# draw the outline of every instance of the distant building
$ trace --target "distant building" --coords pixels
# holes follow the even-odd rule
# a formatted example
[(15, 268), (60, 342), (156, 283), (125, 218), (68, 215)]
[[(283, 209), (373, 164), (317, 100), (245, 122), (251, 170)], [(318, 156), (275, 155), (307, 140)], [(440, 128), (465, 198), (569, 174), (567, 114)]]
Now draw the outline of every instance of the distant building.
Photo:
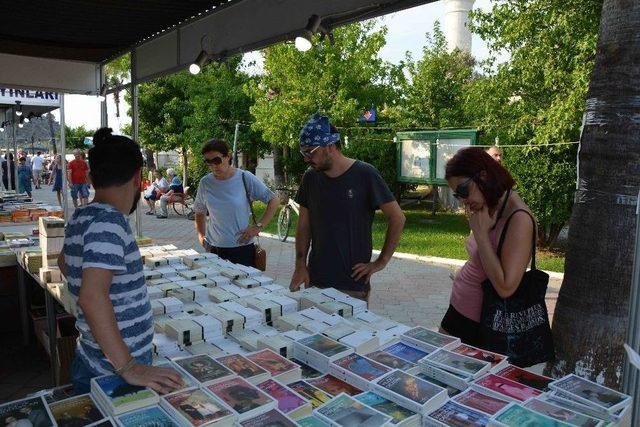
[(445, 14), (443, 26), (444, 33), (446, 38), (449, 52), (456, 48), (471, 53), (472, 39), (471, 32), (469, 28), (469, 13), (473, 8), (474, 0), (443, 0), (445, 8)]

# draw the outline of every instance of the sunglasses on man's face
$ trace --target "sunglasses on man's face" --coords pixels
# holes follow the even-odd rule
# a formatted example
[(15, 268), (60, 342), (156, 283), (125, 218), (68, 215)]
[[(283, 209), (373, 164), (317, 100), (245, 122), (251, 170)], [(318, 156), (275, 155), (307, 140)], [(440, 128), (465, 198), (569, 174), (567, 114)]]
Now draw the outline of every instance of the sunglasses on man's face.
[(453, 194), (454, 197), (460, 200), (468, 198), (470, 194), (470, 190), (469, 189), (471, 184), (473, 180), (473, 177), (470, 177), (462, 183), (458, 184)]
[(321, 147), (319, 146), (317, 146), (311, 149), (301, 149), (299, 150), (304, 159), (310, 159), (315, 151)]
[(206, 158), (204, 158), (205, 163), (208, 165), (218, 165), (222, 164), (223, 160), (223, 157), (218, 156), (210, 159)]

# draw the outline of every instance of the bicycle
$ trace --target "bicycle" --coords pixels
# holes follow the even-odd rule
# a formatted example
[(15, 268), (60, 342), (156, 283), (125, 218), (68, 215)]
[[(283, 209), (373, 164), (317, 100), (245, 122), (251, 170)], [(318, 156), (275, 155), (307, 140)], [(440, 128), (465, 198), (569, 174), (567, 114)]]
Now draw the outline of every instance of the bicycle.
[(280, 241), (285, 242), (289, 236), (291, 225), (291, 218), (292, 212), (299, 216), (300, 209), (300, 205), (290, 196), (294, 193), (292, 190), (285, 188), (278, 190), (288, 192), (287, 202), (280, 211), (278, 217), (277, 226), (277, 230), (278, 236)]

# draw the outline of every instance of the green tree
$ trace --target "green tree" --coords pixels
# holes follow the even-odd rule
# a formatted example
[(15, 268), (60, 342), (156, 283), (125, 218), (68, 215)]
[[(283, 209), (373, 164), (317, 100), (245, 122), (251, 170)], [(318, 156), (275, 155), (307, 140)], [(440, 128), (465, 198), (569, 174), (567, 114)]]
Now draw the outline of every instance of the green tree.
[[(256, 81), (249, 82), (247, 89), (255, 101), (250, 111), (255, 120), (253, 127), (270, 144), (286, 153), (295, 148), (301, 127), (311, 114), (319, 111), (330, 116), (333, 124), (340, 128), (356, 127), (357, 119), (372, 104), (379, 106), (393, 103), (397, 98), (398, 80), (401, 76), (401, 69), (384, 62), (379, 58), (379, 53), (385, 42), (386, 28), (374, 29), (375, 21), (348, 25), (334, 31), (335, 44), (330, 44), (328, 40), (321, 41), (319, 37), (314, 37), (314, 48), (306, 52), (298, 52), (293, 45), (284, 43), (267, 48), (264, 52), (264, 74)], [(287, 166), (291, 179), (297, 180), (305, 167), (299, 155), (288, 156)], [(375, 159), (362, 159), (372, 162), (387, 158), (378, 154)], [(395, 168), (393, 157), (389, 163)], [(276, 158), (276, 165), (281, 160)]]
[(92, 137), (95, 132), (95, 130), (85, 128), (85, 126), (83, 125), (73, 128), (65, 125), (65, 138), (67, 153), (75, 149), (89, 149), (84, 143), (85, 137)]
[(475, 11), (472, 17), (472, 29), (486, 41), (493, 53), (506, 52), (511, 56), (509, 61), (499, 65), (492, 61), (486, 64), (485, 77), (475, 80), (466, 93), (466, 110), (473, 123), (485, 132), (485, 141), (490, 142), (497, 136), (503, 144), (521, 144), (529, 147), (505, 150), (505, 163), (518, 182), (518, 190), (537, 216), (540, 226), (539, 240), (542, 245), (552, 244), (569, 218), (575, 190), (577, 146), (573, 145), (548, 146), (547, 144), (578, 141), (590, 73), (594, 61), (598, 25), (602, 0), (507, 0), (495, 4), (491, 12)]

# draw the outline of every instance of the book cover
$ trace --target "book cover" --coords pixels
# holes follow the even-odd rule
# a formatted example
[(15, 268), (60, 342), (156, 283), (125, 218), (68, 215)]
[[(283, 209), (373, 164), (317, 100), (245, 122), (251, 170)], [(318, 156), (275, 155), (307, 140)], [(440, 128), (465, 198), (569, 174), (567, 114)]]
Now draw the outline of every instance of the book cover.
[(274, 380), (270, 379), (258, 384), (258, 388), (273, 398), (278, 401), (278, 409), (284, 413), (287, 414), (307, 404), (307, 401), (302, 398), (287, 387)]
[(235, 373), (245, 379), (254, 377), (260, 375), (268, 374), (268, 372), (240, 354), (233, 354), (231, 355), (225, 356), (217, 358), (216, 360)]
[(495, 373), (497, 375), (511, 380), (543, 392), (548, 391), (548, 385), (554, 380), (551, 378), (536, 374), (521, 368), (510, 365)]
[(340, 394), (324, 405), (316, 410), (317, 413), (340, 426), (367, 427), (377, 427), (383, 425), (391, 420), (391, 417), (383, 414), (345, 394)]
[(493, 374), (489, 374), (474, 382), (478, 385), (490, 390), (512, 398), (519, 401), (523, 402), (529, 399), (537, 396), (541, 394), (540, 391), (508, 379)]
[(233, 375), (233, 373), (223, 365), (207, 355), (198, 355), (196, 356), (173, 360), (177, 365), (194, 378), (201, 383), (205, 383), (210, 381), (219, 380)]
[(366, 355), (367, 357), (380, 363), (390, 368), (395, 369), (405, 370), (410, 369), (416, 366), (416, 364), (400, 358), (393, 355), (384, 351), (375, 351)]
[[(123, 427), (180, 427), (178, 423), (172, 419), (166, 412), (157, 406), (151, 407), (131, 412), (118, 416), (117, 419)], [(78, 426), (80, 424), (74, 424), (74, 426)]]
[(239, 414), (243, 414), (260, 407), (275, 402), (263, 392), (240, 377), (234, 377), (234, 378), (207, 386), (207, 388)]
[(586, 403), (590, 403), (600, 408), (606, 409), (610, 413), (627, 405), (630, 401), (630, 397), (628, 396), (575, 375), (572, 374), (549, 384), (552, 389), (561, 391), (573, 395), (578, 399)]
[(355, 398), (362, 403), (371, 407), (386, 415), (391, 416), (395, 425), (407, 419), (417, 415), (416, 413), (401, 406), (373, 392), (366, 392), (355, 396)]
[(307, 382), (312, 385), (328, 393), (333, 396), (335, 396), (341, 393), (345, 393), (351, 396), (353, 396), (362, 392), (363, 391), (331, 375), (325, 375), (318, 378), (312, 379), (308, 379)]
[(412, 363), (417, 363), (421, 359), (427, 356), (428, 353), (403, 343), (399, 342), (387, 347), (381, 350), (399, 358)]
[(428, 415), (431, 418), (450, 426), (463, 427), (485, 427), (489, 421), (489, 416), (486, 414), (461, 405), (453, 401), (449, 401)]
[(512, 403), (494, 416), (491, 419), (510, 427), (530, 426), (543, 427), (568, 427), (570, 424), (555, 420), (516, 403)]
[(445, 389), (449, 397), (455, 396), (459, 394), (461, 390), (447, 384), (435, 378), (427, 373), (421, 371), (414, 374), (417, 377), (438, 386)]
[(59, 427), (70, 427), (80, 425), (87, 425), (101, 420), (106, 417), (99, 409), (89, 394), (84, 394), (49, 404), (49, 408), (56, 422)]
[(530, 400), (523, 404), (523, 406), (554, 419), (568, 423), (574, 426), (585, 427), (595, 427), (599, 424), (601, 420), (587, 416), (578, 412), (567, 409), (536, 398)]
[(507, 356), (496, 353), (491, 352), (464, 344), (462, 344), (457, 347), (451, 350), (456, 353), (483, 361), (488, 362), (494, 367), (502, 362), (506, 359)]
[(297, 420), (298, 425), (302, 426), (303, 427), (331, 427), (331, 425), (316, 416), (312, 416), (314, 415)]
[(368, 381), (372, 381), (390, 372), (390, 369), (383, 365), (358, 354), (352, 354), (344, 357), (333, 362), (336, 365)]
[(486, 362), (441, 349), (439, 349), (430, 354), (425, 358), (424, 362), (432, 364), (442, 369), (470, 377), (476, 377), (486, 371), (490, 368), (490, 364)]
[(510, 402), (505, 400), (499, 399), (477, 391), (470, 389), (454, 397), (452, 400), (463, 405), (483, 412), (490, 415), (493, 415), (509, 404)]
[(130, 405), (134, 405), (138, 402), (158, 396), (152, 390), (145, 387), (128, 384), (124, 379), (116, 375), (108, 375), (106, 376), (94, 378), (95, 383), (106, 397), (113, 407), (115, 409)]
[(323, 373), (310, 366), (305, 363), (293, 358), (291, 361), (301, 367), (301, 375), (303, 379), (315, 378), (319, 377), (323, 375)]
[(121, 427), (116, 424), (116, 422), (111, 418), (105, 418), (105, 419), (98, 421), (98, 422), (87, 425), (86, 427)]
[(273, 376), (277, 376), (295, 369), (299, 368), (299, 366), (269, 349), (265, 349), (249, 355), (247, 355), (247, 358), (262, 368), (266, 370)]
[(246, 427), (295, 427), (298, 425), (280, 412), (276, 410), (271, 410), (257, 416), (244, 421), (240, 423), (241, 426)]
[(50, 427), (55, 425), (52, 417), (42, 397), (33, 397), (7, 403), (0, 405), (0, 419), (4, 422), (6, 426), (19, 426)]
[(382, 387), (416, 403), (423, 405), (431, 399), (444, 391), (444, 389), (412, 375), (410, 375), (402, 371), (396, 370), (377, 381), (377, 384)]
[(459, 342), (459, 338), (458, 338), (443, 334), (418, 326), (404, 333), (403, 336), (405, 336), (424, 343), (432, 346), (442, 348), (455, 342)]
[(309, 384), (305, 381), (300, 380), (292, 383), (288, 384), (288, 388), (289, 387), (308, 401), (309, 401), (314, 409), (331, 400), (331, 396), (318, 388)]
[(177, 413), (183, 417), (190, 423), (195, 426), (199, 426), (216, 421), (231, 416), (233, 413), (202, 390), (198, 389), (193, 389), (174, 393), (161, 398), (168, 403)]
[(338, 342), (320, 334), (316, 334), (309, 337), (299, 340), (298, 343), (311, 349), (327, 357), (331, 357), (350, 350), (350, 348)]

